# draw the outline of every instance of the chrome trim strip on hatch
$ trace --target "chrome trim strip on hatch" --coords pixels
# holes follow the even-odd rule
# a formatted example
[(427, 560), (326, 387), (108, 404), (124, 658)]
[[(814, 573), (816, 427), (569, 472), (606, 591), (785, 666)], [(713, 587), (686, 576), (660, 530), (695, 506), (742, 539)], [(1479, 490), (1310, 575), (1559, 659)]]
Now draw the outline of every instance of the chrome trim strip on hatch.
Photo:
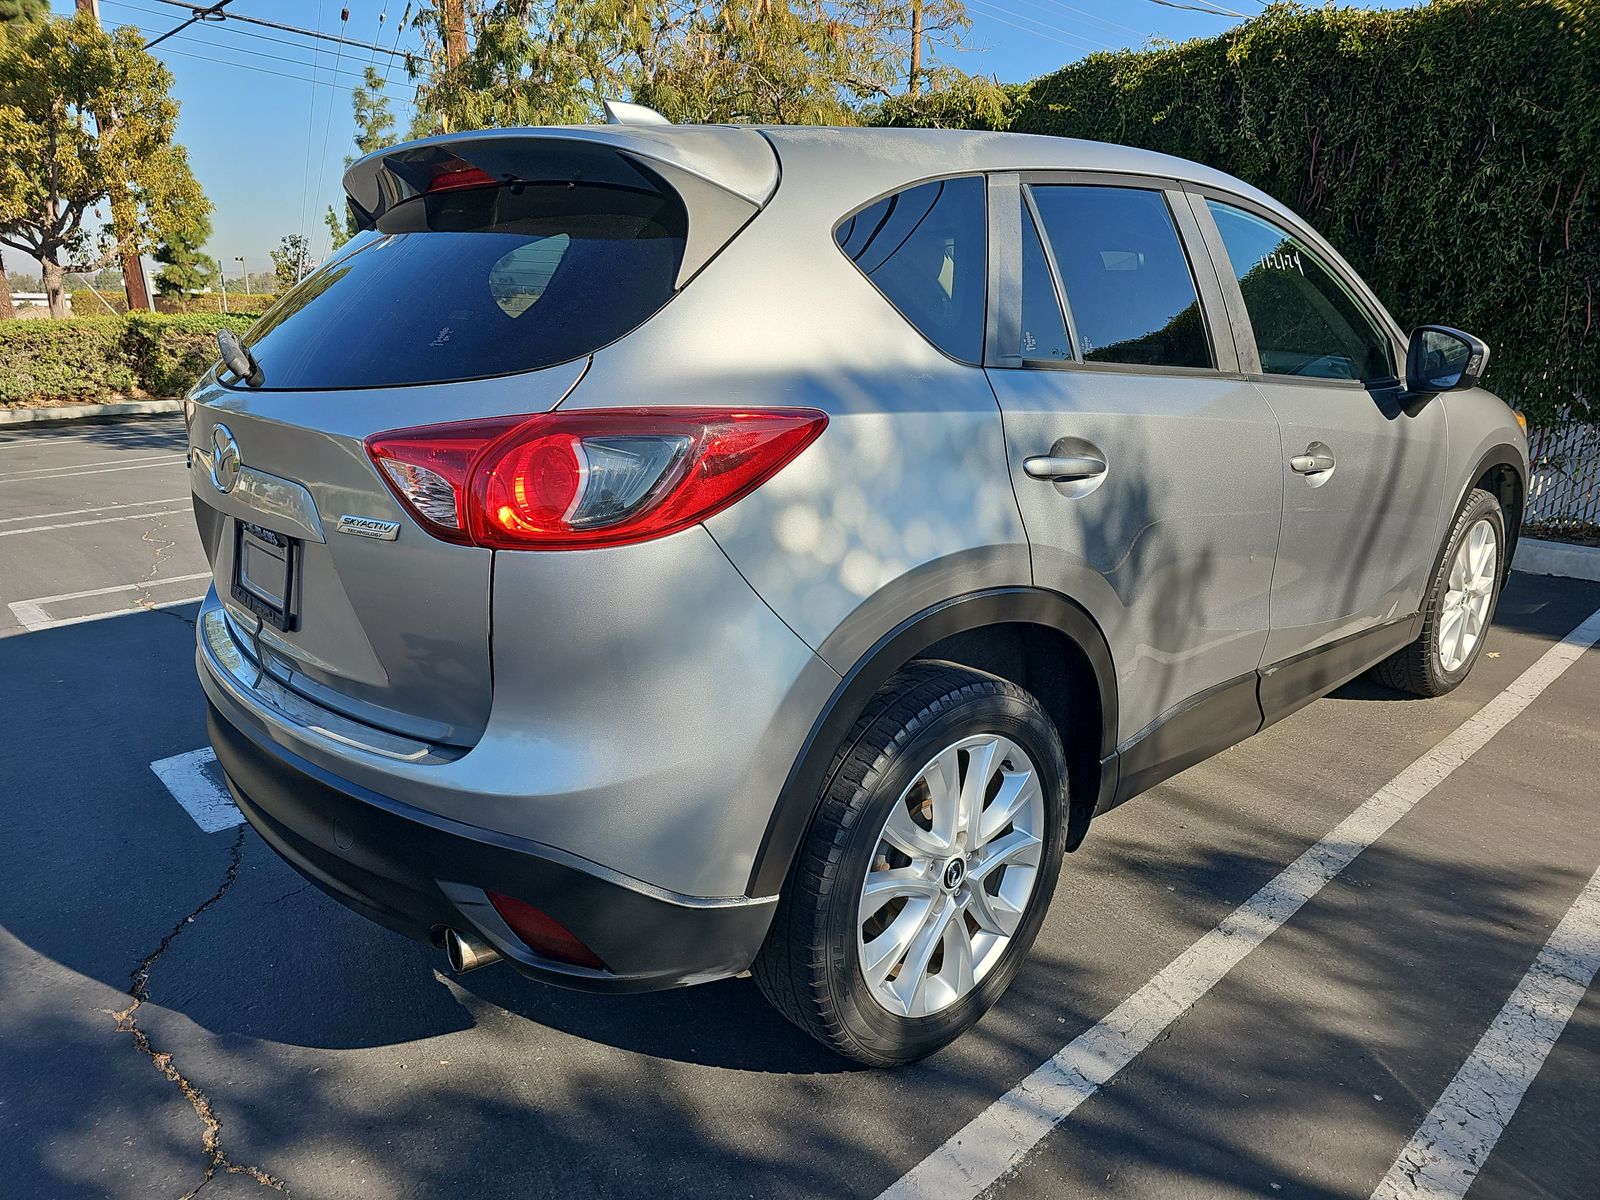
[(236, 480), (227, 492), (222, 492), (213, 484), (212, 453), (202, 446), (192, 449), (191, 487), (207, 504), (235, 518), (277, 526), (277, 531), (318, 543), (326, 544), (326, 538), (315, 503), (308, 490), (299, 483), (244, 465), (239, 467)]

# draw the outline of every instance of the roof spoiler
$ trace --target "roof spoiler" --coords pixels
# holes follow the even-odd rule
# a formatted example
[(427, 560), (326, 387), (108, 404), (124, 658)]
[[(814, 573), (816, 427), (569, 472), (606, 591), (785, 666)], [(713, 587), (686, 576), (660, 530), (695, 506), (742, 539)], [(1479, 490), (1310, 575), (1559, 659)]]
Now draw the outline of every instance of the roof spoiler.
[[(770, 143), (757, 132), (728, 127), (670, 126), (661, 119), (657, 123), (490, 130), (439, 136), (402, 144), (365, 156), (345, 171), (344, 186), (359, 229), (376, 229), (386, 213), (427, 193), (438, 175), (471, 173), (485, 185), (584, 182), (634, 186), (652, 176), (679, 194), (689, 214), (689, 237), (680, 271), (680, 285), (696, 272), (761, 209), (778, 184), (778, 162)], [(619, 108), (648, 113), (652, 110), (618, 104)]]

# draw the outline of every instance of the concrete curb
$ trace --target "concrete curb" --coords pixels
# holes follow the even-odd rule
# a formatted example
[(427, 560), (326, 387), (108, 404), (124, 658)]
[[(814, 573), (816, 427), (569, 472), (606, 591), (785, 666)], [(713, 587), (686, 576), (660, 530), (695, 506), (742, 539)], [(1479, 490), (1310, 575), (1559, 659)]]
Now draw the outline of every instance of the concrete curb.
[(1532, 574), (1565, 577), (1600, 582), (1600, 547), (1585, 547), (1525, 537), (1519, 539), (1513, 563), (1513, 569)]
[(182, 400), (172, 399), (14, 409), (0, 409), (0, 428), (38, 424), (51, 424), (114, 417), (153, 415), (178, 413), (182, 411)]

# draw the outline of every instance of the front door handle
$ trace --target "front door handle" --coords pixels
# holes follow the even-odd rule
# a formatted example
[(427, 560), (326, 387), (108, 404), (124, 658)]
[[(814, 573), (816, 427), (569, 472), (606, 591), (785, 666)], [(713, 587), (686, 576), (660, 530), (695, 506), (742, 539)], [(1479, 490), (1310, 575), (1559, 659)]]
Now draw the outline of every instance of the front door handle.
[(1093, 478), (1106, 473), (1108, 463), (1103, 459), (1088, 455), (1046, 455), (1029, 457), (1024, 462), (1024, 471), (1031, 478), (1055, 482), (1071, 482)]
[(1319, 473), (1333, 470), (1336, 464), (1334, 456), (1330, 453), (1310, 452), (1291, 457), (1290, 464), (1292, 470), (1303, 475)]

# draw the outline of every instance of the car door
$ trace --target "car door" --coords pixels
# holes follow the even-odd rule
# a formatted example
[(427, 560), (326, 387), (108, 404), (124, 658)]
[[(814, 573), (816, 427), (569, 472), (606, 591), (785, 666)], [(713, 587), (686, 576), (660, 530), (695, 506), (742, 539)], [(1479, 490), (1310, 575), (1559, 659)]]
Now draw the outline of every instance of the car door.
[(1010, 471), (1032, 552), (1035, 583), (1075, 598), (1101, 624), (1116, 660), (1123, 798), (1255, 731), (1260, 722), (1255, 685), (1268, 630), (1268, 601), (1282, 499), (1279, 434), (1269, 405), (1239, 373), (1218, 283), (1178, 185), (1102, 174), (1046, 174), (990, 178), (992, 265), (988, 374), (1002, 410)]
[(1408, 641), (1439, 543), (1447, 445), (1444, 405), (1407, 403), (1396, 375), (1402, 357), (1398, 331), (1363, 285), (1321, 240), (1245, 200), (1217, 193), (1195, 194), (1192, 207), (1208, 236), (1220, 277), (1243, 320), (1240, 357), (1283, 429), (1283, 523), (1271, 593), (1271, 620), (1262, 697), (1269, 721), (1348, 677)]

